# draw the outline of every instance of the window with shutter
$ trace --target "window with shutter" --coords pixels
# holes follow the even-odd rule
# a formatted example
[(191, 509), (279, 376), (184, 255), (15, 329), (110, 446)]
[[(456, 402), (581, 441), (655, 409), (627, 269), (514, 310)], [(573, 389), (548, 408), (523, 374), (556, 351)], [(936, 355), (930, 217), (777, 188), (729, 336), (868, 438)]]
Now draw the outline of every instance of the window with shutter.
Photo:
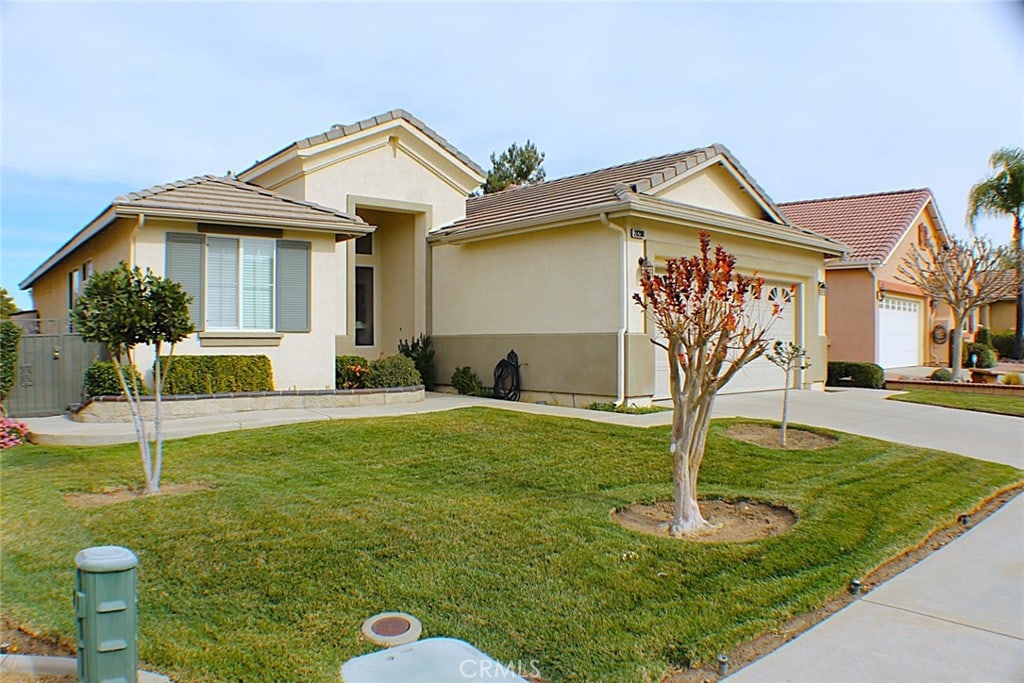
[(310, 294), (311, 286), (311, 243), (303, 241), (277, 240), (277, 332), (309, 332), (311, 328)]
[(204, 276), (204, 249), (205, 239), (203, 235), (192, 233), (166, 233), (166, 259), (165, 276), (169, 279), (180, 283), (188, 294), (192, 296), (192, 301), (189, 307), (193, 324), (198, 332), (204, 330), (204, 293), (205, 289)]

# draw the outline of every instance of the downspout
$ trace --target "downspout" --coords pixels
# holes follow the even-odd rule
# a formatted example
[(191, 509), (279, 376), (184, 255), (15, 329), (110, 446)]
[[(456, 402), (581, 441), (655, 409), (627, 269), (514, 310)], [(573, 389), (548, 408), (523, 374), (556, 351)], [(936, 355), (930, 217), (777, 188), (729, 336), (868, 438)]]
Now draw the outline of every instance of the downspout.
[(873, 358), (878, 361), (879, 358), (879, 314), (877, 294), (878, 294), (878, 286), (877, 277), (875, 273), (876, 264), (868, 262), (867, 267), (869, 274), (872, 278), (872, 293), (876, 300), (872, 305), (873, 311)]
[(129, 241), (129, 266), (132, 267), (136, 266), (137, 235), (140, 229), (145, 226), (146, 218), (145, 213), (140, 213), (138, 216), (137, 221), (130, 234)]
[(617, 232), (620, 238), (620, 295), (619, 299), (620, 311), (620, 325), (617, 331), (617, 382), (616, 405), (622, 405), (625, 400), (626, 369), (625, 364), (625, 335), (628, 324), (628, 310), (627, 306), (628, 288), (627, 276), (628, 268), (626, 229), (613, 223), (608, 218), (607, 213), (603, 212), (599, 216), (600, 221), (604, 226)]

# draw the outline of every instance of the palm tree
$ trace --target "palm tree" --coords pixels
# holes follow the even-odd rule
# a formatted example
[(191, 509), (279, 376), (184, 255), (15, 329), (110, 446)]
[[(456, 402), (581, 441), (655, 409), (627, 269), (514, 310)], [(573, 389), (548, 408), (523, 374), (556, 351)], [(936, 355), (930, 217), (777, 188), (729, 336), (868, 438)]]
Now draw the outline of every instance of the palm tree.
[(993, 152), (990, 158), (992, 176), (973, 185), (969, 191), (966, 221), (972, 233), (977, 219), (983, 215), (993, 217), (1011, 216), (1013, 220), (1011, 243), (1012, 255), (1015, 265), (1017, 285), (1016, 320), (1013, 354), (1016, 359), (1024, 358), (1024, 250), (1022, 246), (1022, 223), (1024, 219), (1024, 148), (1004, 147)]

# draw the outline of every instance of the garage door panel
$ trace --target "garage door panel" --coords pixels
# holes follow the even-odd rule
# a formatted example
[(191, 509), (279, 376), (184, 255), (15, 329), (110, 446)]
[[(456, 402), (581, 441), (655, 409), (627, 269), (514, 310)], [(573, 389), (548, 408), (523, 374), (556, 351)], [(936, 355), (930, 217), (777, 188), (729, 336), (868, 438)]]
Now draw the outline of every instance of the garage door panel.
[(921, 364), (922, 317), (922, 308), (919, 300), (896, 297), (887, 297), (878, 304), (878, 364), (885, 368), (916, 366)]

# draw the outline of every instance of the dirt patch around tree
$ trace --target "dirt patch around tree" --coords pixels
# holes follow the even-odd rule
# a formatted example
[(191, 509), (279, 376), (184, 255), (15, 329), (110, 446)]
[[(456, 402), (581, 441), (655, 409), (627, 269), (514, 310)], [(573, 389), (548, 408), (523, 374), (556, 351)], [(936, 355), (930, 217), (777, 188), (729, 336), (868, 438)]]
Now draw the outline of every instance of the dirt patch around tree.
[(732, 426), (725, 430), (724, 435), (730, 438), (764, 447), (782, 450), (817, 450), (829, 447), (837, 443), (838, 439), (834, 437), (791, 427), (787, 427), (787, 445), (784, 447), (780, 445), (781, 428), (772, 425), (756, 423), (741, 423)]
[[(749, 501), (701, 500), (699, 506), (702, 514), (712, 526), (704, 530), (683, 535), (679, 540), (709, 543), (734, 543), (754, 541), (784, 532), (797, 521), (797, 515), (787, 507)], [(673, 539), (666, 528), (673, 515), (673, 502), (661, 501), (653, 504), (635, 504), (621, 510), (612, 511), (611, 517), (615, 522), (631, 531)]]
[(87, 493), (77, 492), (64, 494), (65, 501), (72, 507), (80, 509), (86, 509), (111, 505), (151, 496), (161, 496), (180, 495), (210, 490), (215, 487), (203, 482), (194, 482), (183, 484), (166, 484), (161, 486), (159, 494), (147, 494), (141, 489), (126, 487), (120, 487), (93, 493)]
[[(948, 527), (936, 531), (917, 546), (877, 567), (862, 578), (861, 596), (868, 593), (879, 585), (901, 573), (943, 547), (998, 510), (1024, 490), (1023, 486), (1017, 486), (993, 495), (969, 513), (969, 523), (965, 524), (960, 520)], [(724, 653), (729, 659), (727, 675), (735, 672), (777, 649), (858, 599), (848, 591), (844, 591), (814, 611), (797, 615), (776, 628), (754, 639), (747, 641)], [(714, 683), (724, 679), (717, 674), (716, 663), (712, 661), (703, 666), (674, 672), (662, 679), (661, 683)]]

